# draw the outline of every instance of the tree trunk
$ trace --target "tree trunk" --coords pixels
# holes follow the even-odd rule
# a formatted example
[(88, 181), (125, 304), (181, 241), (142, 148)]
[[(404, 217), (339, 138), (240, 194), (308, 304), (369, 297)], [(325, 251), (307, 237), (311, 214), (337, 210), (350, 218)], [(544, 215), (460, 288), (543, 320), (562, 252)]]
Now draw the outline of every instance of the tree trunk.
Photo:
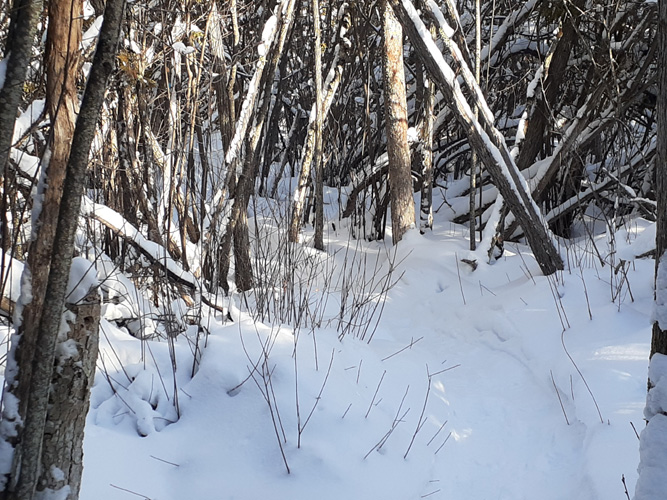
[[(477, 188), (476, 179), (480, 164), (477, 152), (473, 148), (471, 158), (469, 192), (469, 247), (472, 252), (476, 249), (476, 192)], [(475, 79), (478, 86), (481, 82), (481, 0), (475, 0), (475, 49), (474, 53), (475, 75)], [(473, 112), (476, 120), (478, 119), (479, 109), (474, 105)], [(482, 201), (480, 195), (480, 205)]]
[[(108, 0), (97, 48), (72, 141), (72, 145), (58, 218), (44, 303), (41, 310), (26, 411), (25, 422), (20, 438), (20, 448), (14, 456), (14, 477), (12, 483), (17, 486), (8, 493), (11, 500), (30, 500), (34, 497), (42, 462), (42, 447), (44, 440), (56, 347), (65, 301), (65, 296), (74, 249), (74, 240), (85, 182), (89, 153), (108, 79), (115, 65), (115, 56), (124, 7), (124, 0)], [(55, 416), (55, 425), (59, 425), (57, 420), (63, 416)], [(78, 484), (80, 478), (71, 480)]]
[[(652, 329), (647, 404), (644, 413), (647, 420), (647, 427), (641, 432), (640, 451), (639, 477), (636, 485), (635, 500), (660, 500), (664, 498), (667, 473), (667, 466), (664, 462), (664, 454), (665, 432), (667, 428), (667, 399), (664, 392), (667, 363), (667, 168), (667, 0), (659, 0), (658, 36), (659, 40), (658, 70), (659, 88), (657, 100), (657, 156), (655, 164), (657, 207), (656, 238), (655, 297), (654, 321)], [(659, 383), (662, 388), (655, 388)]]
[(315, 96), (316, 117), (315, 132), (315, 150), (314, 154), (315, 172), (315, 228), (314, 247), (318, 250), (324, 251), (323, 233), (324, 225), (324, 216), (323, 185), (324, 179), (322, 151), (323, 120), (322, 111), (322, 60), (319, 0), (312, 0), (312, 4), (314, 24), (315, 44), (314, 56), (315, 62), (314, 66), (316, 87)]
[(420, 144), (422, 175), (422, 184), (420, 202), (420, 231), (423, 235), (427, 230), (433, 229), (433, 215), (432, 200), (434, 176), (433, 155), (433, 141), (435, 90), (431, 79), (424, 81), (424, 113), (423, 122), (420, 131)]
[(45, 427), (42, 453), (41, 474), (37, 488), (37, 492), (60, 491), (66, 486), (69, 490), (67, 500), (78, 500), (83, 470), (83, 437), (86, 418), (89, 406), (90, 390), (93, 384), (98, 350), (100, 313), (101, 309), (99, 292), (95, 286), (83, 300), (75, 304), (66, 304), (68, 328), (67, 338), (62, 350), (56, 357), (51, 391), (49, 397), (49, 409)]
[[(226, 185), (216, 193), (209, 232), (204, 251), (205, 275), (213, 281), (212, 286), (221, 285), (226, 294), (230, 290), (227, 280), (230, 264), (229, 260), (233, 243), (234, 228), (241, 217), (242, 225), (247, 217), (240, 214), (236, 198), (232, 203), (232, 216), (219, 246), (216, 241), (217, 228), (219, 217), (230, 202), (226, 190), (231, 194), (235, 191), (243, 192), (235, 184), (236, 172), (241, 160), (243, 143), (248, 143), (247, 134), (252, 119), (256, 114), (256, 102), (263, 88), (262, 83), (266, 81), (264, 74), (267, 62), (271, 62), (270, 77), (272, 81), (276, 68), (273, 63), (282, 52), (288, 28), (292, 21), (295, 0), (288, 0), (285, 4), (280, 1), (276, 17), (267, 22), (264, 27), (265, 35), (259, 50), (259, 57), (236, 123), (233, 135), (225, 153), (225, 163), (228, 170)], [(277, 28), (280, 27), (277, 49), (273, 49)], [(241, 245), (236, 247), (238, 252), (245, 252), (242, 240)], [(232, 6), (233, 19), (235, 19), (235, 1)], [(233, 100), (230, 94), (229, 102), (230, 106)], [(238, 235), (244, 238), (244, 232)], [(230, 110), (230, 117), (235, 114)], [(246, 170), (244, 165), (240, 170)]]
[[(262, 99), (256, 113), (255, 124), (246, 141), (245, 156), (244, 163), (235, 188), (232, 210), (219, 253), (220, 274), (219, 279), (225, 293), (229, 293), (229, 285), (227, 281), (230, 264), (230, 253), (233, 245), (234, 250), (235, 270), (235, 282), (238, 290), (242, 292), (252, 289), (253, 283), (253, 277), (250, 254), (250, 244), (248, 230), (247, 209), (250, 198), (254, 190), (255, 180), (258, 169), (258, 154), (261, 135), (267, 115), (271, 98), (271, 90), (287, 39), (292, 27), (294, 10), (296, 4), (295, 0), (288, 0), (282, 13), (277, 41), (270, 57), (267, 62), (267, 53), (260, 58), (264, 60), (259, 79), (256, 84), (255, 99), (261, 94)], [(266, 72), (265, 67), (268, 61), (268, 67)]]
[(389, 166), (390, 205), (392, 225), (392, 241), (394, 245), (400, 241), (407, 230), (414, 226), (415, 222), (414, 204), (410, 162), (410, 152), (407, 140), (407, 111), (403, 54), (403, 33), (401, 25), (396, 18), (389, 2), (385, 0), (384, 7), (384, 56), (383, 65), (385, 108), (385, 117)]
[(34, 42), (37, 22), (42, 11), (42, 0), (15, 0), (12, 6), (15, 13), (12, 17), (10, 29), (10, 37), (7, 41), (6, 49), (10, 51), (4, 84), (0, 91), (0, 169), (4, 172), (7, 164), (13, 137), (14, 124), (21, 97)]
[[(388, 0), (401, 20), (415, 49), (419, 54), (438, 87), (450, 103), (457, 119), (467, 135), (472, 147), (476, 149), (499, 191), (524, 230), (528, 242), (543, 273), (548, 275), (563, 268), (563, 262), (542, 220), (537, 207), (532, 199), (525, 182), (513, 161), (503, 138), (491, 121), (492, 115), (469, 68), (463, 64), (460, 57), (455, 57), (461, 75), (470, 88), (473, 101), (480, 106), (480, 121), (475, 120), (470, 106), (463, 94), (454, 72), (449, 66), (433, 41), (422, 38), (421, 33), (427, 32), (410, 0)], [(444, 39), (445, 47), (454, 56), (458, 56), (452, 49), (452, 40)]]
[[(657, 201), (656, 244), (656, 307), (662, 309), (655, 314), (658, 319), (667, 318), (667, 176), (667, 0), (660, 0), (659, 7), (659, 28), (660, 49), (658, 53), (659, 91), (657, 99), (657, 157), (655, 163), (656, 191)], [(667, 321), (654, 321), (651, 348), (651, 358), (656, 352), (667, 356)]]
[[(302, 154), (301, 169), (294, 196), (290, 218), (290, 224), (288, 232), (288, 242), (297, 242), (302, 222), (308, 185), (310, 181), (312, 163), (316, 147), (316, 110), (313, 106), (307, 131), (307, 135)], [(339, 34), (334, 51), (334, 57), (325, 82), (326, 92), (322, 99), (322, 124), (327, 117), (333, 101), (341, 81), (344, 62), (344, 52), (349, 49), (350, 44), (346, 34), (351, 22), (347, 11), (341, 7), (340, 14), (341, 14)]]
[(19, 414), (25, 415), (31, 376), (31, 371), (38, 333), (39, 321), (48, 279), (59, 208), (78, 108), (78, 97), (76, 93), (76, 80), (80, 59), (77, 51), (72, 51), (69, 47), (78, 47), (81, 41), (83, 5), (83, 0), (55, 2), (49, 6), (49, 27), (47, 32), (45, 62), (47, 74), (46, 88), (47, 92), (46, 106), (52, 125), (48, 145), (48, 152), (43, 161), (41, 181), (37, 188), (38, 196), (43, 201), (34, 208), (33, 217), (36, 221), (30, 246), (27, 262), (30, 273), (30, 291), (32, 298), (22, 312), (23, 319), (19, 328), (20, 340), (16, 358), (19, 365), (18, 385), (13, 393), (19, 400)]
[(582, 9), (585, 4), (585, 0), (578, 0), (573, 3), (573, 8), (567, 9), (566, 17), (560, 38), (547, 66), (548, 72), (542, 88), (538, 91), (535, 106), (527, 125), (527, 128), (517, 162), (520, 171), (527, 168), (533, 163), (545, 146), (545, 132), (548, 124), (554, 120), (554, 108), (558, 108), (557, 101), (560, 96), (560, 88), (565, 76), (571, 53), (577, 37), (577, 25)]
[(18, 327), (19, 339), (13, 358), (9, 362), (10, 368), (6, 388), (18, 402), (18, 413), (13, 416), (6, 412), (3, 417), (4, 425), (12, 428), (15, 436), (4, 436), (16, 445), (20, 438), (21, 422), (25, 422), (32, 374), (32, 369), (38, 335), (39, 322), (50, 268), (52, 249), (64, 179), (78, 107), (78, 97), (76, 93), (76, 79), (80, 59), (78, 51), (71, 51), (69, 47), (78, 47), (81, 42), (83, 1), (78, 0), (53, 3), (49, 9), (49, 27), (47, 32), (45, 56), (47, 97), (46, 106), (52, 124), (48, 145), (49, 154), (45, 155), (42, 168), (42, 180), (38, 187), (38, 197), (41, 201), (34, 210), (35, 225), (33, 229), (27, 262), (30, 298), (22, 312), (22, 320)]

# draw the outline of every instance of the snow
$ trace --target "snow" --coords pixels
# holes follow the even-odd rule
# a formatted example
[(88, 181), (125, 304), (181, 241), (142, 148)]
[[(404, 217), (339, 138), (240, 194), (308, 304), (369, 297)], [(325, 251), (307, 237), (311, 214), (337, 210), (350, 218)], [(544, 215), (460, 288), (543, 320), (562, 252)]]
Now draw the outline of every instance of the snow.
[(667, 329), (667, 253), (664, 253), (660, 258), (655, 281), (656, 294), (654, 312), (654, 319), (663, 331)]
[(443, 14), (439, 7), (434, 0), (428, 0), (427, 4), (430, 10), (435, 17), (437, 21), (440, 28), (447, 37), (452, 38), (455, 32), (455, 30), (451, 27), (449, 25), (445, 19)]
[(86, 215), (94, 215), (98, 220), (102, 220), (116, 228), (126, 239), (133, 241), (145, 252), (150, 255), (154, 260), (162, 263), (167, 270), (177, 277), (195, 286), (197, 282), (194, 276), (189, 272), (184, 270), (180, 264), (169, 257), (163, 247), (156, 243), (146, 239), (136, 228), (131, 225), (117, 212), (103, 205), (95, 203), (87, 197), (82, 200), (82, 213)]
[[(542, 277), (528, 247), (506, 244), (505, 255), (491, 266), (479, 258), (476, 272), (459, 260), (468, 255), (467, 228), (447, 223), (437, 212), (434, 231), (424, 236), (410, 230), (396, 250), (383, 243), (351, 240), (345, 221), (328, 230), (327, 254), (298, 246), (305, 274), (321, 279), (323, 268), (333, 273), (329, 291), (313, 284), (307, 303), (321, 327), (252, 317), (241, 297), (233, 297), (231, 322), (211, 314), (204, 320), (209, 336), (192, 325), (173, 343), (174, 371), (168, 342), (134, 338), (110, 318), (102, 319), (100, 359), (87, 420), (82, 498), (126, 499), (136, 494), (159, 500), (275, 498), (337, 500), (448, 498), (578, 500), (624, 498), (622, 476), (631, 492), (637, 480), (638, 442), (632, 427), (643, 430), (654, 262), (636, 258), (627, 271), (634, 301), (625, 290), (612, 302), (607, 275), (584, 241), (569, 248), (570, 269), (551, 277)], [(347, 296), (363, 297), (363, 285), (372, 278), (376, 284), (366, 288), (369, 305), (383, 308), (382, 317), (374, 316), (363, 340), (351, 329), (341, 338), (340, 312)], [(394, 287), (383, 296), (378, 286), (391, 268)], [(629, 254), (641, 235), (637, 229), (632, 237), (619, 235)], [(200, 363), (192, 376), (193, 344), (202, 346)], [(667, 433), (654, 418), (644, 432)], [(271, 292), (280, 300), (281, 287)], [(173, 403), (178, 396), (180, 418)]]
[(665, 469), (667, 462), (667, 411), (667, 356), (655, 352), (651, 359), (649, 369), (649, 377), (652, 386), (648, 393), (647, 402), (644, 414), (648, 424), (642, 432), (640, 445), (641, 459), (639, 470), (640, 475), (635, 492), (635, 500), (656, 500), (664, 497), (664, 493), (667, 489), (667, 475), (665, 475)]
[(19, 298), (21, 289), (21, 277), (24, 267), (23, 263), (7, 254), (3, 251), (0, 251), (0, 255), (2, 268), (2, 275), (0, 275), (0, 282), (2, 285), (2, 295), (13, 302), (17, 302)]
[[(10, 153), (10, 157), (16, 164), (18, 168), (27, 178), (31, 179), (36, 177), (39, 170), (40, 159), (37, 157), (26, 153), (15, 148), (11, 148)], [(22, 184), (25, 181), (21, 180)]]
[(175, 51), (183, 55), (188, 55), (195, 52), (196, 48), (192, 46), (186, 46), (182, 41), (181, 43), (180, 41), (173, 44), (172, 47)]
[[(508, 243), (500, 260), (489, 262), (486, 248), (500, 215), (501, 200), (492, 208), (485, 240), (474, 253), (468, 250), (467, 228), (446, 222), (445, 210), (435, 214), (434, 230), (423, 236), (410, 230), (398, 247), (353, 240), (347, 220), (327, 226), (327, 254), (295, 244), (296, 278), (272, 284), (272, 315), (259, 319), (248, 309), (259, 302), (261, 290), (229, 298), (233, 322), (204, 307), (202, 327), (188, 323), (186, 302), (175, 296), (158, 305), (103, 255), (94, 263), (79, 257), (73, 262), (68, 301), (77, 303), (98, 283), (104, 300), (100, 330), (100, 352), (86, 428), (82, 499), (120, 500), (137, 497), (165, 500), (271, 499), (366, 500), (458, 499), (475, 500), (587, 500), (624, 498), (622, 477), (637, 500), (663, 498), (667, 487), (667, 416), (667, 357), (654, 355), (648, 373), (655, 385), (647, 400), (646, 385), (653, 299), (653, 260), (637, 258), (654, 247), (655, 224), (639, 219), (618, 231), (614, 250), (596, 240), (603, 258), (616, 251), (616, 258), (632, 262), (618, 290), (610, 290), (609, 267), (601, 265), (588, 240), (569, 245), (566, 271), (543, 277), (528, 247)], [(198, 279), (114, 211), (86, 199), (82, 211), (100, 224), (110, 224), (181, 279), (199, 289)], [(276, 317), (290, 285), (300, 291), (307, 317), (300, 323)], [(6, 268), (12, 264), (4, 295), (18, 298), (21, 264), (3, 255)], [(153, 338), (168, 309), (181, 335), (159, 341)], [(276, 28), (274, 15), (264, 28), (259, 54), (270, 44)], [(0, 449), (0, 473), (9, 470), (12, 450)], [(661, 263), (657, 288), (667, 290), (667, 266)], [(337, 193), (328, 193), (327, 211), (338, 214)], [(67, 498), (68, 487), (41, 495), (45, 499)], [(73, 356), (77, 347), (63, 341), (58, 356)], [(500, 165), (505, 165), (502, 155), (476, 123)], [(14, 412), (18, 403), (7, 393), (4, 412)], [(456, 82), (450, 67), (441, 63), (445, 77)], [(171, 46), (178, 52), (191, 49), (178, 41)], [(238, 129), (235, 138), (240, 149), (245, 130)], [(643, 453), (640, 481), (637, 472), (640, 445)], [(22, 301), (30, 301), (30, 287), (25, 286)], [(476, 271), (460, 259), (477, 260)], [(639, 445), (633, 427), (643, 434)], [(32, 110), (22, 121), (32, 123)], [(51, 470), (57, 480), (63, 471)], [(667, 303), (662, 291), (658, 303)]]
[(86, 51), (94, 44), (98, 37), (102, 24), (103, 20), (103, 16), (98, 16), (82, 36), (81, 47), (82, 52)]
[(544, 65), (540, 65), (529, 85), (527, 89), (526, 94), (528, 98), (535, 98), (535, 91), (537, 87), (541, 81), (544, 75)]
[(18, 142), (22, 137), (37, 121), (43, 113), (45, 104), (45, 100), (41, 99), (33, 101), (27, 108), (26, 111), (22, 112), (15, 122), (13, 136), (13, 143)]
[(523, 18), (528, 13), (532, 11), (540, 0), (529, 0), (522, 4), (521, 8), (516, 10), (506, 17), (501, 26), (496, 29), (489, 45), (484, 47), (481, 52), (481, 60), (484, 61), (495, 52), (501, 41), (506, 35), (508, 31), (513, 30), (515, 25), (517, 24), (517, 20)]
[(6, 73), (7, 63), (9, 57), (5, 57), (7, 58), (0, 60), (0, 90), (4, 85), (5, 77)]
[(277, 26), (277, 17), (274, 15), (267, 20), (262, 33), (262, 40), (258, 47), (258, 55), (261, 57), (265, 57), (272, 42)]
[(67, 302), (71, 304), (75, 304), (83, 300), (89, 294), (92, 289), (98, 285), (97, 274), (94, 264), (82, 257), (75, 257), (72, 262), (70, 274), (67, 288), (66, 297)]
[(272, 42), (274, 34), (276, 30), (278, 21), (277, 16), (273, 15), (267, 20), (264, 26), (261, 39), (263, 43), (268, 45)]

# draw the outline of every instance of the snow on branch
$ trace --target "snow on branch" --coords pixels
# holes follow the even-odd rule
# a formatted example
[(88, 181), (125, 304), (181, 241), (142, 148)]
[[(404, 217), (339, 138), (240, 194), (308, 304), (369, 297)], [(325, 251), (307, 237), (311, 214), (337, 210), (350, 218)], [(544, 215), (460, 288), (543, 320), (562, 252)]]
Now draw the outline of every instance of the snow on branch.
[(514, 31), (517, 26), (522, 23), (525, 19), (543, 0), (529, 0), (523, 4), (520, 8), (514, 11), (509, 15), (505, 19), (494, 34), (490, 44), (483, 48), (481, 52), (481, 61), (486, 61), (505, 41)]
[(236, 158), (239, 152), (247, 131), (248, 127), (254, 108), (264, 68), (267, 61), (267, 55), (274, 40), (278, 25), (278, 18), (274, 15), (266, 21), (262, 34), (262, 40), (258, 48), (259, 59), (240, 111), (234, 135), (229, 145), (225, 158), (225, 163), (229, 166)]
[(132, 245), (153, 264), (160, 266), (166, 273), (170, 280), (188, 288), (191, 292), (200, 294), (202, 302), (220, 312), (227, 312), (209, 300), (204, 294), (200, 283), (194, 275), (186, 270), (176, 261), (170, 257), (166, 249), (161, 245), (145, 238), (140, 231), (127, 221), (122, 215), (106, 206), (95, 203), (89, 198), (85, 197), (82, 201), (82, 210), (81, 215), (86, 216), (108, 228), (116, 235)]
[(424, 63), (439, 89), (447, 99), (472, 146), (477, 151), (493, 179), (498, 189), (521, 225), (539, 264), (544, 274), (550, 274), (563, 267), (562, 260), (540, 214), (539, 209), (530, 195), (527, 183), (513, 160), (503, 137), (494, 125), (493, 117), (477, 84), (454, 42), (445, 35), (444, 46), (457, 65), (471, 93), (477, 107), (483, 111), (477, 119), (460, 86), (456, 73), (446, 61), (410, 0), (389, 0), (392, 7), (399, 18), (417, 53)]

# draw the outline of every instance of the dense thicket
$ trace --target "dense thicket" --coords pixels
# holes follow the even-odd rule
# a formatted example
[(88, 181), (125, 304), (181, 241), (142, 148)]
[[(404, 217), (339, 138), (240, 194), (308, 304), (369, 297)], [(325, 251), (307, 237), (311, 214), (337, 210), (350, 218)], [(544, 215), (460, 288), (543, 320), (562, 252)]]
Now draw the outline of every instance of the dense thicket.
[[(206, 289), (226, 288), (230, 259), (237, 264), (236, 282), (242, 289), (252, 285), (246, 210), (254, 194), (271, 197), (291, 195), (285, 180), (307, 172), (292, 188), (301, 205), (295, 211), (296, 227), (311, 220), (317, 201), (310, 167), (315, 150), (315, 75), (313, 17), (309, 2), (134, 2), (128, 8), (114, 84), (110, 86), (89, 169), (88, 194), (92, 201), (109, 207), (150, 240), (166, 248), (170, 257), (202, 279)], [(647, 2), (561, 1), (483, 2), (481, 10), (481, 90), (496, 124), (554, 233), (567, 237), (584, 214), (617, 217), (632, 213), (654, 218), (653, 184), (655, 81), (655, 4)], [(383, 238), (388, 204), (387, 172), (382, 81), (382, 22), (380, 2), (320, 2), (323, 89), (321, 153), (324, 183), (345, 193), (342, 216), (353, 219), (359, 237)], [(412, 129), (414, 190), (421, 188), (422, 176), (418, 152), (425, 147), (433, 149), (433, 186), (444, 190), (448, 204), (443, 207), (455, 222), (468, 222), (471, 149), (465, 132), (454, 118), (451, 103), (438, 92), (432, 113), (427, 99), (430, 76), (409, 41), (405, 45), (409, 124)], [(4, 170), (3, 246), (21, 259), (26, 255), (35, 171), (29, 161), (40, 162), (48, 136), (48, 123), (40, 115), (45, 96), (43, 51), (37, 43), (21, 109), (28, 110)], [(440, 33), (437, 44), (451, 39), (459, 48), (465, 64), (474, 69), (474, 2), (418, 2), (422, 19)], [(477, 177), (476, 212), (482, 227), (492, 214), (497, 191), (483, 167)], [(108, 225), (96, 246), (124, 267), (132, 245)], [(90, 58), (96, 13), (90, 5), (85, 23), (91, 31), (82, 45), (84, 58)], [(523, 233), (510, 217), (503, 217), (505, 238), (518, 237)], [(431, 116), (434, 120), (431, 147), (419, 133)], [(8, 35), (9, 11), (1, 19), (5, 41)]]
[[(136, 312), (116, 319), (135, 336), (157, 333), (171, 339), (185, 327), (165, 303), (186, 303), (196, 324), (201, 303), (225, 312), (218, 296), (272, 287), (294, 291), (294, 243), (303, 241), (303, 226), (316, 225), (315, 248), (326, 249), (326, 229), (346, 221), (356, 238), (384, 239), (389, 212), (398, 197), (412, 205), (412, 192), (420, 202), (420, 230), (429, 231), (432, 210), (444, 211), (452, 221), (479, 229), (486, 247), (525, 236), (545, 274), (562, 268), (557, 241), (582, 234), (590, 220), (602, 221), (612, 232), (627, 217), (656, 218), (655, 183), (657, 70), (656, 3), (645, 1), (575, 0), (484, 0), (477, 14), (474, 0), (231, 0), (204, 2), (189, 0), (138, 0), (127, 4), (116, 61), (90, 152), (76, 250), (110, 275), (115, 267), (160, 313), (147, 319)], [(0, 135), (0, 222), (2, 311), (9, 318), (18, 301), (8, 285), (11, 267), (35, 259), (44, 240), (33, 236), (44, 197), (39, 175), (54, 158), (53, 139), (63, 133), (54, 109), (66, 99), (74, 115), (89, 73), (104, 8), (103, 1), (84, 1), (83, 37), (67, 45), (67, 66), (58, 63), (49, 47), (49, 2), (18, 0), (0, 6), (0, 38), (7, 78), (0, 96), (0, 126), (15, 133)], [(402, 148), (405, 193), (390, 192), (389, 174), (396, 165), (386, 116), (408, 129), (412, 190), (407, 175), (406, 148)], [(403, 38), (403, 61), (390, 57), (383, 39), (385, 11), (392, 4), (408, 36)], [(385, 76), (390, 63), (404, 67), (405, 76), (404, 114), (391, 114)], [(42, 17), (28, 29), (17, 20), (28, 5)], [(338, 192), (340, 214), (325, 213), (325, 195)], [(113, 284), (101, 283), (103, 301), (119, 300)], [(54, 89), (54, 73), (60, 65), (68, 83)], [(432, 206), (433, 189), (443, 194), (444, 204)], [(278, 262), (274, 271), (267, 268), (267, 256)], [(296, 310), (285, 305), (283, 311), (288, 318)]]

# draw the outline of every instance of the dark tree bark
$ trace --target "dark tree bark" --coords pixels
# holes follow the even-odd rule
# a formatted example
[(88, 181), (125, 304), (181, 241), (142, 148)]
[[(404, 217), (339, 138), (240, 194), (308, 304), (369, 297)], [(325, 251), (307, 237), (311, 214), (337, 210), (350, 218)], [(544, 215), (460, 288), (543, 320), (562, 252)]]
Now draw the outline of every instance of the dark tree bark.
[[(659, 0), (659, 31), (660, 49), (658, 53), (659, 91), (657, 101), (657, 157), (655, 163), (656, 190), (657, 202), (656, 243), (656, 290), (657, 308), (667, 309), (667, 267), (667, 208), (667, 0)], [(661, 324), (655, 320), (653, 327), (650, 356), (658, 353), (667, 355), (667, 324)]]
[(390, 3), (385, 0), (384, 7), (384, 55), (383, 66), (385, 106), (385, 117), (389, 166), (389, 177), (390, 205), (392, 225), (392, 241), (394, 245), (400, 241), (407, 230), (415, 225), (415, 214), (411, 173), (410, 151), (407, 140), (407, 110), (403, 54), (403, 31), (401, 25), (396, 18)]
[(46, 108), (52, 125), (48, 145), (49, 154), (44, 158), (42, 178), (46, 180), (38, 186), (38, 196), (43, 200), (39, 206), (27, 261), (29, 271), (31, 298), (22, 311), (22, 321), (18, 329), (20, 339), (14, 358), (18, 366), (18, 377), (6, 388), (18, 399), (21, 418), (25, 422), (34, 358), (37, 345), (39, 323), (48, 279), (59, 208), (71, 142), (78, 110), (78, 98), (76, 90), (76, 78), (80, 63), (79, 52), (71, 47), (78, 48), (82, 35), (83, 0), (72, 0), (51, 3), (48, 14), (49, 24), (46, 41), (45, 61), (47, 76), (46, 86), (47, 90)]
[(322, 60), (319, 0), (312, 0), (312, 7), (313, 11), (315, 43), (314, 58), (314, 65), (316, 89), (315, 94), (316, 119), (315, 132), (315, 150), (314, 154), (315, 174), (315, 228), (314, 247), (318, 250), (324, 251), (323, 231), (324, 227), (324, 212), (323, 187), (324, 177), (322, 151), (323, 132), (322, 99)]
[[(659, 37), (658, 73), (659, 87), (657, 99), (657, 156), (655, 164), (657, 208), (655, 286), (655, 310), (651, 344), (647, 402), (644, 414), (647, 420), (647, 427), (641, 432), (639, 475), (634, 496), (635, 500), (661, 500), (664, 496), (664, 478), (667, 471), (667, 466), (664, 462), (664, 438), (667, 403), (664, 393), (664, 369), (667, 352), (667, 163), (667, 0), (659, 0), (658, 39)], [(656, 388), (657, 383), (661, 385), (663, 389)]]
[[(41, 474), (37, 488), (38, 492), (47, 490), (58, 491), (65, 487), (69, 488), (68, 500), (78, 499), (83, 471), (83, 443), (85, 422), (89, 406), (90, 392), (94, 379), (99, 343), (99, 327), (101, 307), (99, 291), (94, 287), (87, 296), (78, 303), (65, 305), (74, 321), (68, 320), (67, 354), (58, 356), (55, 363), (42, 451)], [(53, 476), (52, 472), (53, 468), (62, 471), (62, 475)], [(76, 351), (70, 352), (73, 346)]]
[(9, 159), (13, 138), (14, 127), (18, 108), (23, 93), (24, 85), (32, 51), (38, 19), (42, 9), (42, 0), (6, 0), (11, 6), (9, 33), (4, 50), (4, 55), (8, 58), (4, 84), (0, 90), (0, 184), (3, 188), (0, 198), (0, 243), (4, 249), (12, 245), (6, 207), (13, 205), (10, 189), (12, 175), (9, 171)]
[[(108, 0), (99, 40), (77, 123), (74, 131), (58, 218), (46, 291), (40, 317), (25, 417), (25, 424), (21, 432), (20, 449), (15, 453), (12, 485), (17, 485), (8, 492), (8, 499), (30, 500), (34, 497), (40, 471), (52, 380), (56, 345), (65, 303), (65, 296), (74, 250), (74, 240), (85, 182), (89, 153), (108, 79), (115, 66), (115, 57), (125, 2), (124, 0)], [(50, 415), (56, 422), (67, 415)]]
[(22, 94), (33, 45), (36, 30), (37, 22), (42, 11), (42, 0), (15, 0), (12, 6), (14, 12), (10, 29), (10, 37), (7, 43), (6, 51), (10, 51), (4, 85), (0, 90), (0, 168), (4, 172), (8, 161), (16, 115)]
[(537, 95), (532, 115), (529, 120), (524, 140), (517, 160), (517, 164), (520, 170), (527, 168), (533, 163), (545, 146), (545, 132), (549, 124), (553, 122), (554, 115), (553, 110), (557, 107), (557, 103), (571, 53), (577, 38), (577, 24), (586, 0), (576, 0), (568, 11), (571, 15), (567, 13), (563, 28), (547, 69), (547, 75), (543, 85)]

